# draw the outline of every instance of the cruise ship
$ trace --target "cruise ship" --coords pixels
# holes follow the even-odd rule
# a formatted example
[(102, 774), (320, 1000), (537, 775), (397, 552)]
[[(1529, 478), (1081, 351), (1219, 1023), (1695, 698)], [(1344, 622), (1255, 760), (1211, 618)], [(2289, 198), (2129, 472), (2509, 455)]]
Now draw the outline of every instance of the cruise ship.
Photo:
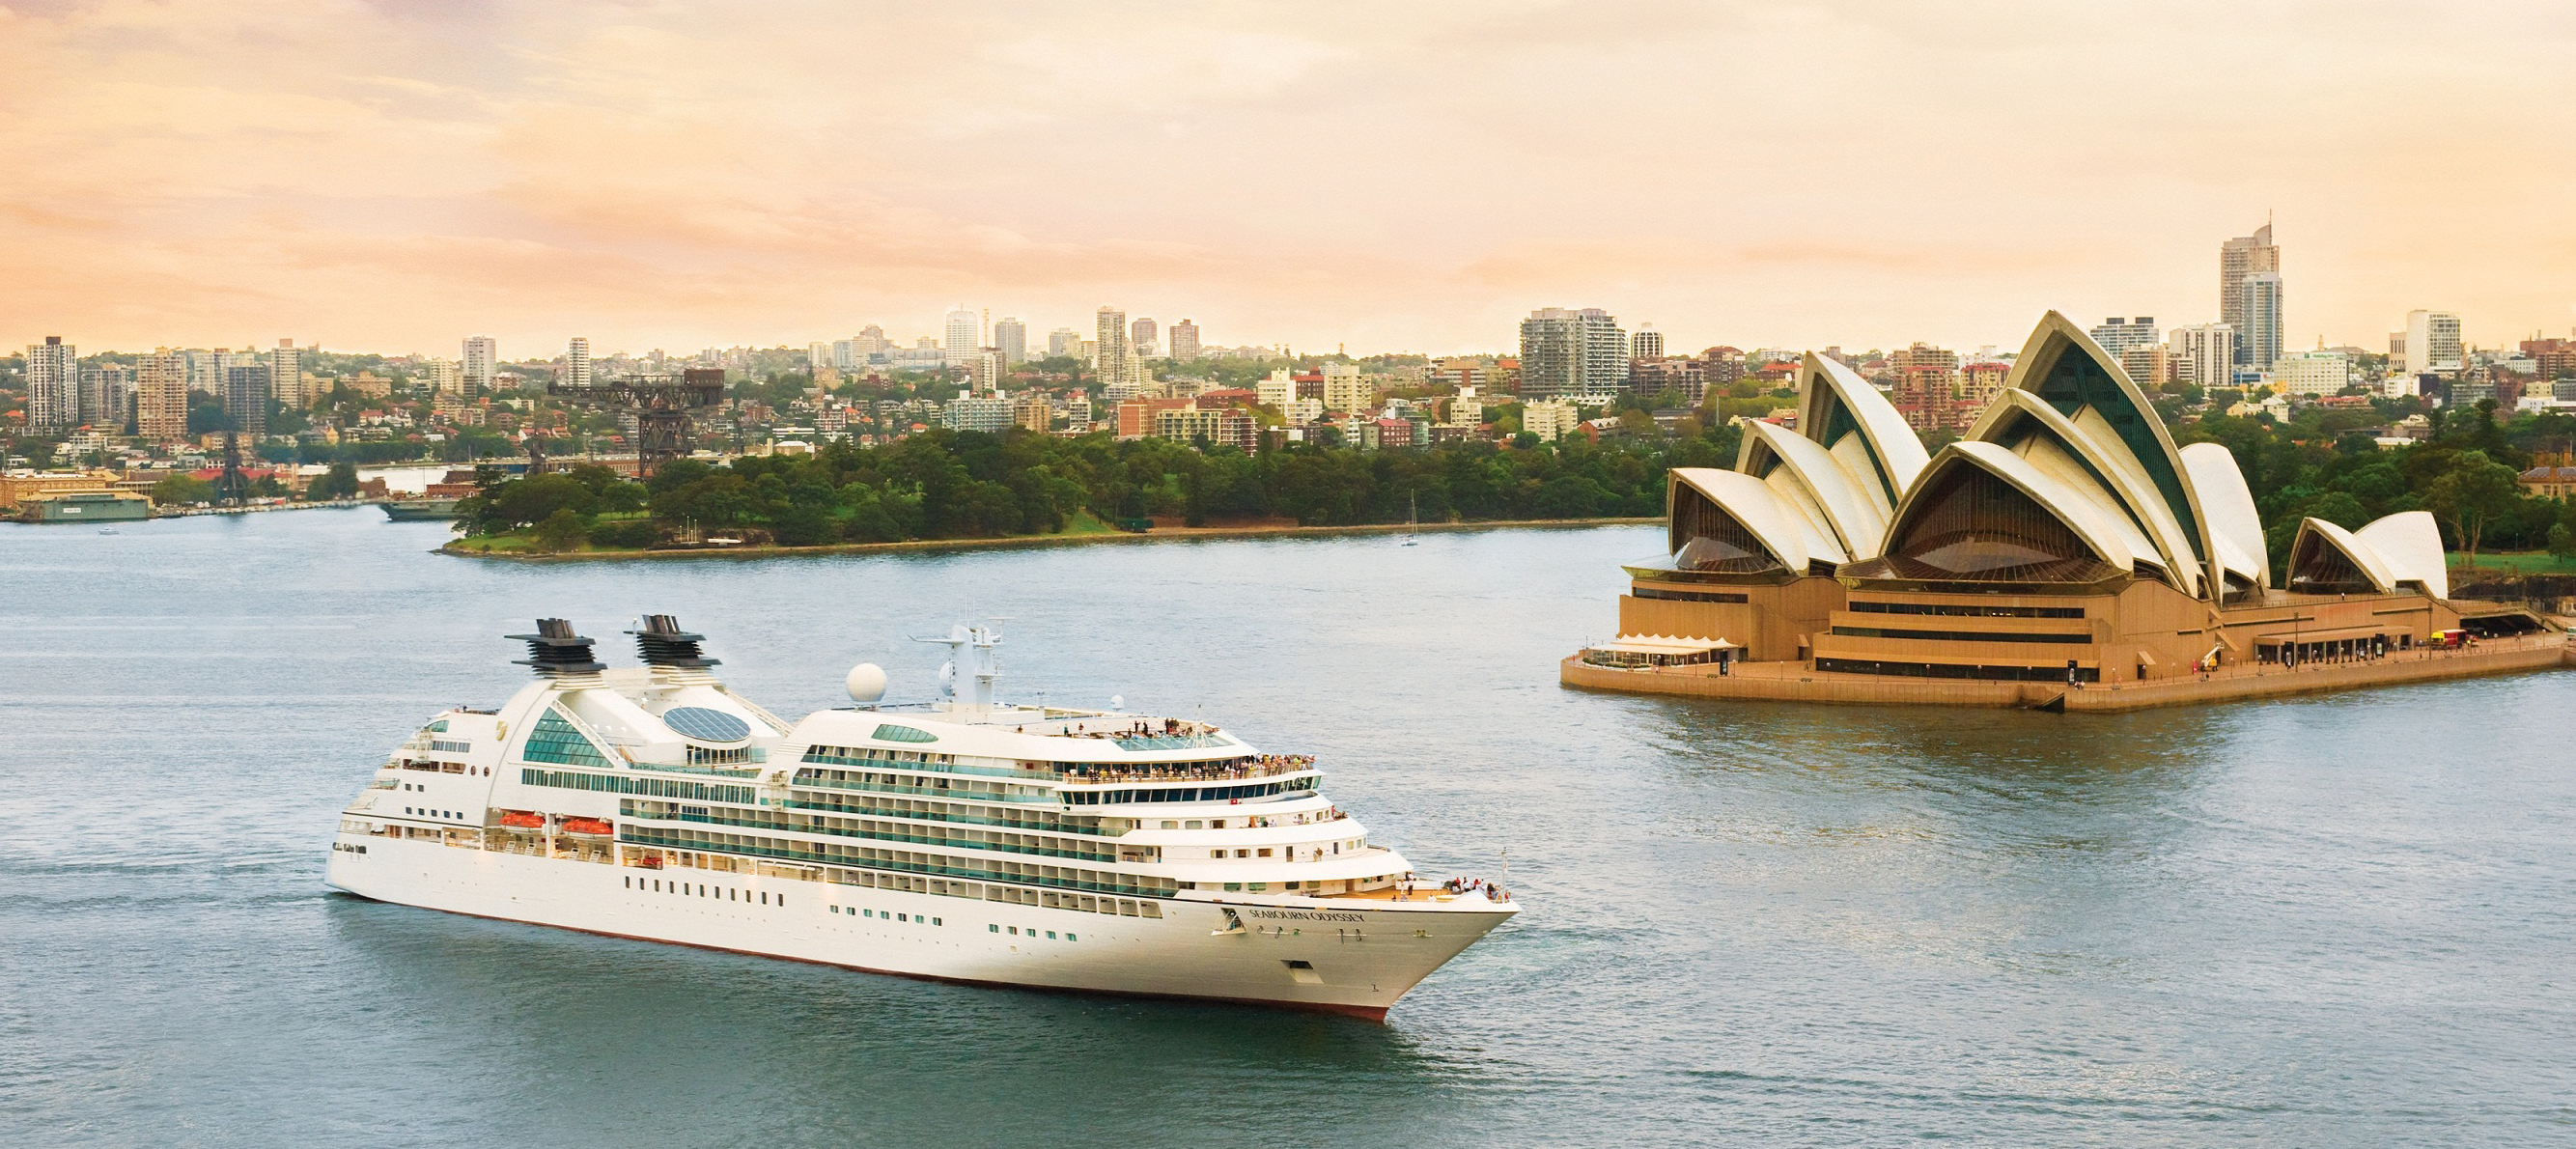
[(786, 721), (728, 689), (696, 635), (655, 614), (634, 630), (643, 665), (610, 669), (566, 620), (543, 619), (525, 641), (535, 678), (498, 709), (457, 708), (438, 715), (396, 749), (342, 816), (327, 864), (327, 884), (360, 897), (450, 912), (962, 983), (1253, 1003), (1382, 1018), (1399, 997), (1519, 909), (1499, 886), (1475, 879), (1426, 880), (1322, 793), (1311, 757), (1264, 753), (1214, 725), (1122, 711), (1008, 704), (999, 699), (998, 630), (982, 625), (953, 627), (937, 702), (884, 704), (885, 672), (862, 663), (845, 683), (856, 705)]

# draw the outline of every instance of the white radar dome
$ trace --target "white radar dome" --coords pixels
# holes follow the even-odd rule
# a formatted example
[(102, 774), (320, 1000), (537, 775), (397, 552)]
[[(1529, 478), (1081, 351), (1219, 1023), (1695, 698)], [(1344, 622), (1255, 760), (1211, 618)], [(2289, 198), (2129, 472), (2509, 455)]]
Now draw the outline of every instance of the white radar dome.
[(887, 673), (874, 663), (861, 663), (851, 669), (845, 679), (845, 688), (852, 699), (860, 704), (869, 704), (882, 700), (888, 685)]

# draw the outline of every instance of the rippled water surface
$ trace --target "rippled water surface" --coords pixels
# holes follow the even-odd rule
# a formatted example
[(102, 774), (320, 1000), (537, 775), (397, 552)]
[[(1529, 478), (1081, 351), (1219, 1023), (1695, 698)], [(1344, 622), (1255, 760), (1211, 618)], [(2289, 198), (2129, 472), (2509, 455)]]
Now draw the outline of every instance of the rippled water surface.
[[(1386, 539), (1203, 542), (869, 558), (503, 566), (427, 555), (444, 531), (358, 509), (135, 524), (112, 537), (66, 528), (0, 528), (0, 1141), (31, 1145), (388, 1146), (1422, 1146), (1688, 1144), (2338, 1145), (2575, 1143), (2576, 673), (2117, 717), (1732, 705), (1573, 693), (1554, 684), (1555, 659), (1611, 628), (1619, 562), (1656, 549), (1652, 527), (1430, 535), (1410, 549)], [(1007, 615), (1006, 682), (1019, 698), (1133, 706), (1220, 721), (1267, 749), (1320, 753), (1330, 793), (1428, 871), (1507, 872), (1527, 912), (1399, 1003), (1386, 1025), (1259, 1010), (967, 989), (442, 915), (326, 894), (319, 877), (335, 815), (389, 749), (445, 704), (499, 702), (524, 679), (502, 634), (559, 613), (606, 642), (648, 610), (706, 632), (732, 683), (781, 713), (832, 705), (849, 664), (886, 663), (898, 696), (927, 694), (942, 649), (903, 642), (973, 616)]]

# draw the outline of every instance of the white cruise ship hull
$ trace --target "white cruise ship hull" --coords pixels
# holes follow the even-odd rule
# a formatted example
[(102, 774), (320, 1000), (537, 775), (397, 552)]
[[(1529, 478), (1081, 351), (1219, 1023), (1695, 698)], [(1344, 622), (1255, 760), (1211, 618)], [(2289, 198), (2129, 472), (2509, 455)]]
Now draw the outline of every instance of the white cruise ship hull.
[(601, 864), (342, 832), (328, 864), (328, 885), (364, 898), (467, 915), (839, 966), (865, 971), (955, 982), (1097, 993), (1232, 1001), (1318, 1010), (1378, 1019), (1408, 990), (1513, 913), (1479, 898), (1335, 899), (1340, 905), (1158, 899), (1161, 918), (1122, 916), (740, 873)]

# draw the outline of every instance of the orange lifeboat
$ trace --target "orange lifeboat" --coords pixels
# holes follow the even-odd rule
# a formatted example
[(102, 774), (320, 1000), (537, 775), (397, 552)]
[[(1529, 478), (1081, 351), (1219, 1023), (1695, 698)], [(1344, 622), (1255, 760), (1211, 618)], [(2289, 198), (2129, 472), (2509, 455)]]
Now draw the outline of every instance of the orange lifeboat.
[(606, 820), (587, 818), (567, 818), (561, 824), (561, 831), (566, 833), (592, 835), (607, 835), (613, 832), (612, 824)]
[(505, 811), (500, 818), (500, 824), (509, 827), (535, 829), (543, 829), (546, 820), (541, 814), (517, 811)]

